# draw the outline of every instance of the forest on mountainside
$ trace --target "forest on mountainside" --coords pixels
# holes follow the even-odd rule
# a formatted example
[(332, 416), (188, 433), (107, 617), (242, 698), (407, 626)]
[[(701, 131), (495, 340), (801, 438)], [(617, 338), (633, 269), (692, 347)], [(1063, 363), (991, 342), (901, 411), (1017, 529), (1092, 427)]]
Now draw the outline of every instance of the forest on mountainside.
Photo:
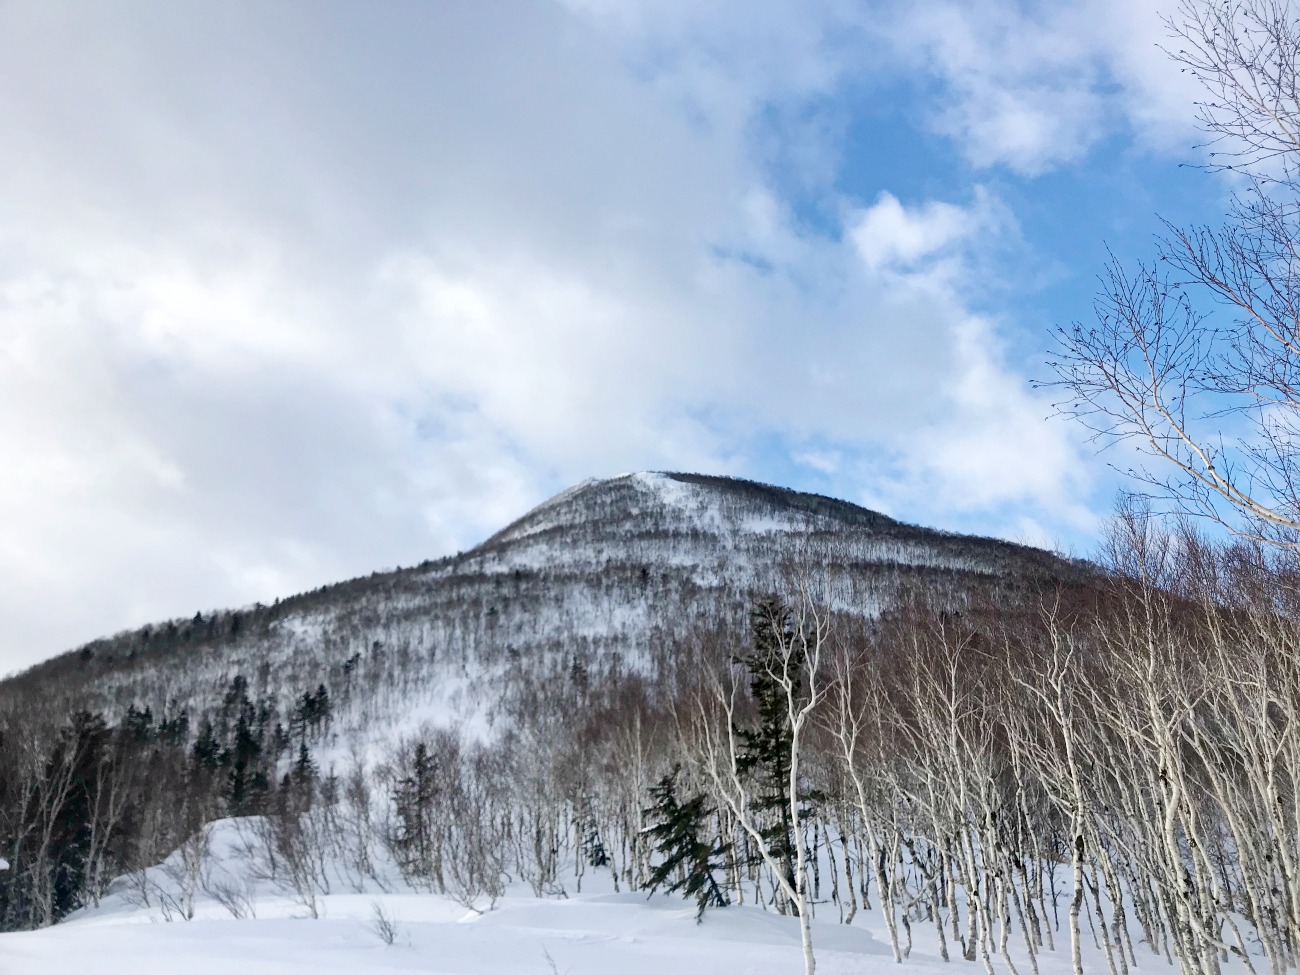
[(39, 735), (7, 722), (0, 754), (0, 830), (10, 870), (0, 875), (0, 917), (9, 929), (47, 924), (134, 882), (148, 904), (147, 868), (167, 857), (195, 889), (203, 884), (202, 824), (223, 816), (262, 816), (267, 856), (307, 902), (324, 891), (326, 861), (346, 862), (356, 890), (376, 889), (380, 855), (396, 861), (408, 883), (486, 910), (510, 881), (525, 881), (539, 897), (579, 892), (587, 873), (604, 872), (620, 889), (680, 885), (701, 904), (758, 903), (781, 912), (853, 919), (858, 910), (881, 910), (897, 957), (906, 957), (916, 925), (926, 925), (953, 958), (992, 962), (1097, 939), (1118, 974), (1152, 951), (1198, 973), (1215, 973), (1225, 952), (1279, 972), (1295, 964), (1300, 918), (1300, 792), (1300, 681), (1294, 558), (1256, 543), (1213, 544), (1134, 509), (1116, 522), (1107, 573), (1091, 588), (1045, 587), (1017, 606), (973, 597), (959, 611), (912, 600), (868, 621), (823, 610), (810, 585), (751, 603), (746, 627), (699, 632), (677, 645), (653, 675), (588, 671), (578, 660), (525, 676), (508, 693), (498, 734), (482, 739), (448, 728), (426, 728), (396, 740), (378, 759), (318, 760), (348, 683), (302, 689), (289, 709), (256, 697), (247, 678), (233, 678), (213, 719), (132, 710), (115, 726), (84, 712)]

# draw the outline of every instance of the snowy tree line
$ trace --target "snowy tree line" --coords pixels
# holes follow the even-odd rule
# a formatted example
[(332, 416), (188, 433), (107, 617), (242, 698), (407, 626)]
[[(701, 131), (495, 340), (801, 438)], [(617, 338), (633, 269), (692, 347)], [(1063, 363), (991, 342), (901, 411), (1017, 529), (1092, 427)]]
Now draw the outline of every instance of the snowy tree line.
[(187, 702), (194, 720), (218, 707), (232, 676), (246, 676), (256, 696), (278, 697), (299, 686), (359, 687), (335, 714), (339, 733), (355, 728), (384, 740), (401, 731), (405, 710), (457, 711), (449, 688), (463, 686), (465, 696), (488, 701), (518, 673), (577, 656), (593, 672), (616, 668), (653, 672), (661, 655), (702, 626), (742, 627), (749, 597), (779, 586), (777, 566), (789, 562), (823, 565), (838, 576), (846, 612), (871, 615), (915, 589), (948, 600), (975, 584), (1001, 586), (1008, 594), (1087, 569), (1040, 551), (995, 540), (954, 536), (905, 525), (847, 503), (730, 479), (664, 475), (661, 481), (687, 492), (685, 501), (662, 495), (631, 477), (594, 484), (534, 513), (471, 552), (405, 569), (379, 573), (264, 605), (194, 614), (101, 639), (0, 682), (0, 711), (31, 708), (63, 715), (84, 707), (118, 720), (130, 706), (161, 712), (175, 700)]
[(872, 620), (824, 609), (832, 599), (805, 580), (752, 604), (746, 627), (702, 630), (665, 653), (654, 673), (589, 668), (576, 656), (516, 674), (489, 735), (429, 726), (370, 756), (341, 746), (330, 729), (331, 693), (322, 683), (279, 704), (235, 678), (212, 716), (131, 711), (113, 727), (86, 713), (51, 731), (10, 719), (0, 740), (0, 851), (12, 868), (0, 876), (0, 916), (7, 928), (49, 924), (201, 835), (201, 824), (226, 814), (263, 816), (265, 846), (282, 879), (308, 902), (332, 883), (326, 864), (343, 863), (354, 890), (390, 883), (378, 864), (395, 863), (408, 883), (486, 911), (511, 883), (524, 882), (538, 897), (574, 894), (597, 871), (621, 890), (677, 886), (705, 907), (727, 902), (852, 922), (861, 910), (882, 912), (896, 958), (906, 958), (919, 925), (928, 928), (946, 956), (1026, 974), (1043, 951), (1071, 951), (1078, 969), (1082, 942), (1095, 941), (1119, 975), (1153, 952), (1199, 975), (1214, 975), (1229, 955), (1253, 971), (1295, 967), (1300, 919), (1300, 666), (1294, 556), (1251, 544), (1215, 545), (1130, 510), (1116, 522), (1107, 574), (1090, 586), (1047, 586), (1015, 605), (974, 591), (959, 609), (917, 598)]

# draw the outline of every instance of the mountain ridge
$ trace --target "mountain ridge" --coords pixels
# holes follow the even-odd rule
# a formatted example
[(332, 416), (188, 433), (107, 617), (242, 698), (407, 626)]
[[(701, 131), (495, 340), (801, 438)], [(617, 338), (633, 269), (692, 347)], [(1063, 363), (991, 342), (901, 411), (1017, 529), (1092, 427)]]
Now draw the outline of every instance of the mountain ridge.
[(120, 716), (127, 708), (191, 708), (198, 715), (215, 709), (230, 678), (243, 673), (259, 693), (284, 708), (290, 698), (321, 683), (333, 689), (341, 706), (340, 734), (386, 735), (409, 722), (374, 703), (386, 694), (391, 706), (446, 722), (492, 726), (494, 709), (511, 686), (578, 663), (596, 673), (657, 673), (668, 649), (703, 628), (741, 629), (754, 596), (779, 589), (790, 571), (830, 582), (836, 610), (869, 619), (914, 590), (955, 606), (968, 588), (996, 589), (1013, 599), (1016, 592), (1077, 577), (1086, 565), (1014, 543), (917, 527), (839, 499), (742, 479), (677, 472), (642, 472), (582, 482), (549, 498), (466, 552), (324, 586), (274, 603), (164, 621), (99, 639), (0, 681), (0, 710), (44, 703), (63, 714), (73, 705)]

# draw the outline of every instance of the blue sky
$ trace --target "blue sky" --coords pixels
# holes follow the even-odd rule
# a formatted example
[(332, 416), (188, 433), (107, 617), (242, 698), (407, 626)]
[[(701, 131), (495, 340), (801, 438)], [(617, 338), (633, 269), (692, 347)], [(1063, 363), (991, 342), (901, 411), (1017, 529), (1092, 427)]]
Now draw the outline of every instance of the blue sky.
[(102, 634), (155, 619), (259, 600), (468, 547), (545, 497), (583, 478), (651, 468), (729, 473), (840, 496), (919, 523), (1090, 552), (1119, 482), (1069, 422), (1049, 419), (1050, 395), (1036, 389), (1052, 325), (1087, 319), (1108, 245), (1125, 261), (1149, 256), (1159, 220), (1218, 222), (1231, 187), (1201, 170), (1191, 84), (1162, 53), (1161, 6), (1111, 0), (1072, 3), (518, 0), (489, 4), (412, 2), (20, 3), (0, 7), (0, 669), (5, 672)]

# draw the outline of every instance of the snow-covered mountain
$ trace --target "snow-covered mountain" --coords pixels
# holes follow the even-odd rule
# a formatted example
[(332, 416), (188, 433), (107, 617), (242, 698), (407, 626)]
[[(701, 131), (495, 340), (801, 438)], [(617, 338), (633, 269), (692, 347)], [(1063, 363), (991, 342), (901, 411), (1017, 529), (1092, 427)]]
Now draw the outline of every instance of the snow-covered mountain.
[[(627, 937), (562, 964), (602, 971), (662, 962), (639, 931), (676, 943), (691, 930), (690, 914), (639, 906), (647, 889), (693, 892), (707, 931), (748, 941), (769, 928), (788, 966), (797, 935), (806, 970), (861, 970), (885, 943), (895, 963), (923, 954), (1010, 972), (1129, 971), (1148, 950), (1193, 975), (1295, 969), (1297, 804), (1300, 750), (1289, 715), (1300, 714), (1292, 565), (1181, 537), (1172, 588), (999, 541), (930, 532), (839, 501), (731, 479), (643, 473), (583, 484), (550, 500), (466, 554), (320, 589), (267, 607), (198, 615), (98, 641), (0, 685), (0, 851), (12, 867), (0, 875), (0, 931), (40, 928), (72, 919), (71, 934), (7, 936), (2, 947), (34, 959), (98, 957), (107, 947), (162, 959), (120, 924), (100, 940), (98, 921), (263, 916), (277, 939), (286, 913), (323, 920), (312, 939), (355, 940), (374, 909), (401, 910), (420, 944), (459, 944), (449, 971), (528, 971), (534, 926), (581, 939), (614, 925)], [(229, 927), (203, 951), (229, 965), (264, 934)], [(451, 932), (447, 903), (487, 913)], [(716, 962), (711, 934), (678, 955)], [(485, 965), (479, 937), (501, 949)]]
[(498, 705), (523, 674), (533, 679), (579, 667), (595, 676), (654, 671), (665, 651), (702, 628), (733, 629), (743, 638), (745, 616), (755, 595), (808, 583), (846, 613), (869, 618), (909, 591), (946, 605), (958, 604), (974, 590), (998, 590), (1004, 598), (1088, 573), (1086, 567), (1042, 551), (997, 540), (944, 533), (908, 525), (847, 502), (737, 479), (677, 473), (638, 473), (585, 482), (551, 498), (475, 548), (449, 558), (347, 581), (264, 606), (198, 614), (95, 641), (0, 683), (0, 709), (22, 708), (63, 716), (81, 706), (116, 719), (131, 705), (159, 716), (185, 709), (193, 722), (220, 702), (235, 675), (243, 675), (254, 698), (278, 701), (284, 713), (298, 696), (325, 684), (335, 705), (335, 740), (390, 739), (395, 731), (429, 721), (487, 730), (497, 719)]

